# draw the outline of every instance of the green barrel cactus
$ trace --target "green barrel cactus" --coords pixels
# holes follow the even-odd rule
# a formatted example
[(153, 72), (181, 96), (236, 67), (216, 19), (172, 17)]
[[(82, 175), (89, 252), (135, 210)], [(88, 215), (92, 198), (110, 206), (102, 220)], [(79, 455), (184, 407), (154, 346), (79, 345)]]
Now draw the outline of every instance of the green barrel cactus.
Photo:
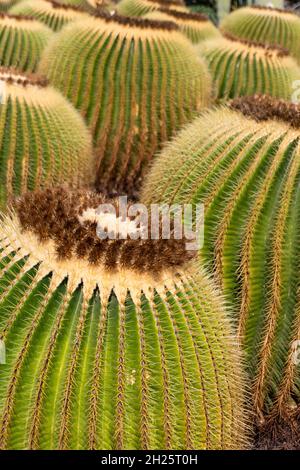
[(57, 1), (41, 0), (38, 1), (34, 0), (25, 0), (15, 6), (16, 7), (11, 8), (10, 13), (17, 16), (20, 15), (33, 18), (45, 24), (53, 30), (58, 32), (65, 25), (70, 22), (82, 19), (86, 13), (78, 9), (73, 7), (60, 5)]
[(0, 66), (17, 68), (21, 71), (35, 72), (42, 52), (53, 33), (49, 28), (37, 21), (24, 17), (15, 16), (4, 13), (0, 13)]
[(183, 2), (179, 1), (159, 0), (121, 0), (116, 7), (117, 12), (121, 15), (138, 17), (143, 16), (162, 7), (184, 12), (188, 12), (187, 6), (186, 8)]
[(236, 10), (229, 15), (225, 17), (221, 24), (221, 31), (231, 34), (245, 40), (258, 41), (265, 44), (280, 46), (288, 50), (291, 55), (300, 61), (300, 51), (299, 47), (300, 39), (300, 19), (297, 14), (287, 10), (281, 10), (272, 8), (255, 6), (249, 7), (240, 8)]
[(22, 0), (0, 0), (0, 12), (7, 12), (9, 9), (20, 1)]
[(204, 40), (222, 36), (221, 34), (212, 22), (204, 15), (197, 13), (188, 13), (169, 9), (165, 8), (160, 8), (149, 13), (144, 17), (153, 20), (172, 21), (177, 24), (180, 30), (192, 43), (196, 44)]
[[(0, 224), (1, 267), (0, 282), (0, 337), (6, 348), (7, 363), (0, 366), (0, 449), (229, 449), (246, 447), (248, 438), (245, 386), (239, 351), (220, 297), (207, 277), (192, 264), (191, 253), (186, 251), (184, 240), (100, 239), (96, 233), (96, 225), (111, 232), (113, 224), (99, 205), (109, 202), (96, 194), (59, 188), (24, 195), (17, 203), (15, 215), (4, 217)], [(127, 223), (132, 224), (134, 220), (126, 218), (118, 225), (120, 234)]]
[(0, 68), (1, 99), (0, 110), (0, 153), (1, 157), (0, 172), (0, 207), (4, 208), (7, 202), (13, 196), (18, 196), (24, 192), (40, 188), (57, 183), (68, 182), (73, 186), (90, 183), (94, 161), (92, 153), (91, 137), (80, 115), (64, 97), (47, 84), (45, 80), (35, 76), (21, 74), (17, 71)]
[(272, 46), (267, 46), (255, 42), (240, 40), (230, 36), (212, 39), (197, 46), (198, 53), (206, 58), (215, 83), (216, 88), (215, 92), (219, 100), (225, 100), (241, 96), (249, 96), (256, 93), (261, 94), (267, 94), (274, 97), (290, 100), (294, 89), (294, 84), (300, 77), (300, 68), (296, 62), (285, 50)]
[(81, 112), (93, 134), (96, 158), (98, 163), (96, 185), (99, 190), (134, 192), (139, 184), (145, 168), (162, 142), (168, 139), (174, 131), (193, 117), (195, 113), (210, 102), (211, 82), (206, 64), (198, 58), (190, 42), (177, 30), (177, 26), (173, 23), (99, 14), (100, 16), (67, 25), (49, 45), (43, 56), (39, 69), (41, 73), (47, 75), (51, 83), (63, 93)]
[(200, 259), (222, 288), (233, 315), (233, 319), (246, 355), (246, 364), (251, 377), (255, 410), (261, 424), (267, 418), (286, 417), (289, 423), (300, 412), (300, 309), (299, 305), (300, 265), (299, 237), (300, 227), (300, 107), (268, 96), (258, 96), (238, 98), (229, 105), (205, 112), (184, 130), (164, 150), (155, 162), (143, 189), (142, 199), (145, 203), (192, 204), (204, 203), (205, 209), (205, 222), (204, 247), (199, 253)]

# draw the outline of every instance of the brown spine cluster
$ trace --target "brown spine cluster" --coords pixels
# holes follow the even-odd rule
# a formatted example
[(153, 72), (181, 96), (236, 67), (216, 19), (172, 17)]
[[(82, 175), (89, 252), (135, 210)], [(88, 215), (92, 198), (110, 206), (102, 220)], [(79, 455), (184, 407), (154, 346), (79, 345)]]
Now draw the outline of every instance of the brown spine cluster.
[(4, 18), (13, 19), (17, 21), (36, 21), (34, 18), (24, 15), (15, 15), (3, 12), (0, 12), (0, 19), (6, 19)]
[(47, 78), (43, 76), (37, 74), (25, 72), (21, 72), (17, 69), (10, 67), (0, 67), (0, 76), (1, 80), (6, 82), (10, 84), (14, 84), (21, 85), (25, 87), (29, 85), (37, 86), (43, 88), (48, 86), (49, 82)]
[(239, 38), (229, 33), (228, 33), (223, 32), (223, 36), (227, 39), (234, 42), (238, 42), (242, 44), (246, 45), (250, 47), (258, 47), (265, 50), (266, 54), (270, 52), (277, 52), (277, 57), (282, 57), (289, 56), (289, 51), (279, 45), (273, 45), (262, 43), (257, 41), (253, 41)]
[(71, 10), (81, 12), (87, 13), (86, 12), (83, 8), (79, 7), (80, 6), (62, 4), (54, 0), (45, 0), (49, 3), (53, 5), (51, 6), (54, 8), (66, 10)]
[(105, 22), (109, 22), (118, 23), (118, 24), (132, 27), (136, 27), (142, 29), (157, 29), (170, 30), (170, 31), (174, 30), (178, 30), (178, 26), (171, 21), (160, 21), (141, 18), (135, 17), (128, 17), (117, 14), (113, 14), (113, 15), (108, 12), (104, 11), (101, 9), (95, 11), (92, 16), (103, 19)]
[(183, 12), (162, 7), (157, 10), (160, 12), (165, 13), (178, 19), (187, 20), (197, 21), (201, 22), (205, 21), (209, 21), (208, 17), (204, 14), (200, 13), (193, 13)]

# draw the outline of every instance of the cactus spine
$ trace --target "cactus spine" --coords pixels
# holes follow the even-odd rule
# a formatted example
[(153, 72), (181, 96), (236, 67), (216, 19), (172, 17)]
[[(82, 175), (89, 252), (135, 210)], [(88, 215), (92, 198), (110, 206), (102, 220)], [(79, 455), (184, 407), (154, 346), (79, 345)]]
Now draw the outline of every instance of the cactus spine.
[(91, 150), (91, 139), (88, 131), (81, 117), (73, 107), (60, 94), (38, 77), (20, 74), (9, 69), (0, 69), (0, 79), (4, 86), (1, 90), (0, 121), (0, 151), (1, 157), (0, 180), (0, 206), (4, 208), (6, 203), (13, 195), (18, 196), (23, 192), (65, 181), (77, 186), (89, 183), (93, 162)]
[[(7, 217), (0, 225), (1, 253), (0, 338), (5, 341), (8, 357), (7, 364), (0, 367), (0, 449), (219, 449), (242, 448), (247, 444), (244, 401), (244, 385), (239, 353), (221, 299), (206, 276), (187, 261), (182, 241), (174, 240), (98, 240), (95, 231), (95, 223), (85, 215), (104, 202), (103, 198), (82, 191), (72, 193), (60, 189), (27, 195), (18, 202), (17, 216)], [(101, 212), (97, 220), (101, 222)]]
[(211, 73), (215, 82), (217, 98), (226, 100), (233, 97), (248, 96), (256, 93), (261, 94), (267, 94), (274, 97), (290, 100), (293, 92), (293, 83), (300, 78), (300, 69), (294, 59), (287, 54), (285, 50), (271, 46), (266, 46), (252, 42), (239, 40), (230, 36), (226, 37), (213, 39), (197, 46), (200, 55), (204, 55), (208, 62)]
[(228, 33), (245, 40), (258, 41), (265, 44), (280, 46), (288, 50), (291, 55), (300, 61), (300, 53), (298, 45), (300, 41), (300, 19), (297, 15), (290, 11), (272, 8), (255, 6), (242, 8), (236, 10), (226, 17), (221, 24), (222, 31)]
[(121, 0), (117, 5), (117, 11), (120, 15), (131, 16), (136, 17), (143, 16), (162, 7), (184, 12), (188, 12), (188, 9), (185, 7), (183, 2), (180, 2), (164, 0)]
[(22, 71), (34, 72), (40, 59), (41, 54), (52, 34), (51, 30), (37, 21), (32, 20), (29, 18), (21, 17), (0, 13), (0, 33), (1, 37), (0, 52), (0, 66), (11, 67), (17, 68)]
[(263, 96), (239, 98), (229, 106), (206, 112), (180, 133), (173, 143), (169, 144), (155, 163), (143, 190), (142, 201), (149, 203), (203, 203), (206, 209), (205, 224), (205, 243), (199, 257), (223, 288), (227, 300), (235, 313), (233, 317), (246, 354), (246, 363), (252, 379), (255, 409), (261, 424), (264, 418), (288, 417), (288, 422), (299, 415), (300, 385), (300, 366), (297, 360), (297, 348), (300, 338), (299, 292), (300, 276), (299, 230), (300, 226), (300, 193), (299, 189), (300, 167), (300, 109), (294, 105)]
[(40, 72), (47, 75), (54, 86), (61, 90), (80, 111), (87, 122), (93, 134), (98, 165), (96, 185), (100, 189), (134, 191), (138, 185), (145, 168), (162, 141), (166, 140), (180, 126), (192, 118), (197, 111), (210, 102), (210, 77), (205, 63), (199, 60), (192, 46), (184, 36), (177, 31), (177, 26), (173, 23), (121, 17), (114, 15), (113, 17), (101, 16), (67, 25), (51, 43), (44, 54), (39, 68)]
[(33, 18), (45, 24), (53, 30), (58, 31), (69, 22), (81, 19), (85, 16), (84, 12), (72, 7), (65, 7), (61, 5), (56, 1), (40, 0), (37, 3), (36, 0), (25, 0), (9, 10), (11, 14), (24, 16)]

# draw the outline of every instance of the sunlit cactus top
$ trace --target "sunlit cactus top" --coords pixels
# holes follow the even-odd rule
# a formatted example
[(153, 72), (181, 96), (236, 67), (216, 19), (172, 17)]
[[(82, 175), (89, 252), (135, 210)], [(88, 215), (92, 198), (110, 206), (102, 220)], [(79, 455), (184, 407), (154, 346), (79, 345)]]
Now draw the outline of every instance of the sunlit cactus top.
[(127, 16), (143, 16), (148, 13), (152, 11), (158, 10), (160, 8), (166, 8), (178, 11), (187, 12), (189, 10), (185, 7), (184, 2), (173, 0), (175, 1), (169, 0), (122, 0), (118, 3), (116, 8), (119, 14)]

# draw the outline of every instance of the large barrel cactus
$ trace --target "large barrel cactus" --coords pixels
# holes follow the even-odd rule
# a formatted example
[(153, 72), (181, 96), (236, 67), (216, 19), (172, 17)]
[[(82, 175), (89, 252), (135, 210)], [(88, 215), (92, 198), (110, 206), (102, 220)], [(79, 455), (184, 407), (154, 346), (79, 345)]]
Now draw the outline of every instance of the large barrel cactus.
[(34, 72), (40, 59), (43, 50), (53, 33), (50, 29), (38, 22), (29, 18), (10, 15), (4, 13), (0, 13), (0, 35), (1, 39), (0, 46), (0, 66), (11, 67), (16, 67), (22, 71)]
[(97, 188), (105, 190), (126, 190), (129, 195), (138, 185), (144, 169), (161, 143), (171, 136), (174, 131), (193, 117), (196, 112), (210, 102), (211, 82), (206, 64), (198, 58), (191, 44), (178, 30), (174, 23), (129, 18), (99, 14), (101, 16), (67, 25), (49, 45), (43, 56), (39, 70), (47, 75), (53, 85), (62, 91), (79, 110), (86, 120), (93, 134), (98, 165), (97, 176)]
[(197, 13), (190, 13), (182, 12), (166, 8), (160, 8), (149, 13), (144, 17), (146, 18), (155, 20), (172, 21), (178, 25), (181, 32), (188, 37), (191, 42), (196, 44), (204, 40), (210, 39), (215, 37), (219, 37), (222, 35), (219, 31), (209, 19), (205, 15)]
[(90, 182), (94, 161), (92, 157), (91, 138), (87, 129), (80, 115), (67, 100), (51, 87), (47, 86), (46, 81), (35, 76), (23, 75), (19, 72), (8, 69), (0, 69), (1, 94), (0, 115), (0, 207), (4, 207), (7, 202), (13, 195), (17, 196), (26, 191), (66, 181), (76, 186)]
[[(61, 188), (26, 194), (17, 203), (17, 215), (6, 217), (0, 223), (1, 268), (0, 281), (0, 337), (6, 348), (7, 363), (0, 366), (0, 449), (220, 449), (243, 448), (247, 443), (247, 412), (244, 407), (245, 389), (239, 351), (221, 300), (210, 281), (190, 263), (191, 253), (186, 251), (184, 240), (99, 239), (96, 234), (96, 223), (111, 233), (116, 227), (99, 205), (107, 202), (101, 196), (81, 191), (70, 192)], [(133, 218), (120, 221), (118, 234), (135, 222)]]
[(70, 22), (81, 19), (85, 14), (83, 11), (71, 6), (63, 6), (56, 1), (42, 0), (37, 1), (35, 0), (25, 0), (10, 9), (10, 14), (26, 16), (37, 20), (45, 24), (55, 31), (59, 31), (65, 25)]
[(300, 313), (299, 298), (300, 276), (300, 254), (299, 245), (300, 221), (300, 107), (265, 96), (237, 98), (228, 106), (205, 112), (177, 136), (174, 142), (168, 145), (156, 161), (145, 185), (142, 199), (148, 203), (203, 203), (205, 207), (205, 237), (204, 247), (200, 252), (200, 259), (214, 275), (233, 311), (233, 317), (246, 354), (246, 364), (251, 376), (255, 408), (261, 424), (265, 417), (287, 417), (289, 422), (300, 413)]
[(175, 1), (167, 0), (122, 0), (118, 3), (116, 8), (119, 14), (127, 16), (132, 16), (136, 17), (143, 16), (162, 7), (184, 12), (188, 12), (188, 9), (185, 7), (184, 2), (173, 0)]
[(300, 17), (291, 11), (265, 7), (254, 6), (252, 7), (246, 7), (238, 9), (225, 17), (221, 24), (221, 29), (226, 33), (232, 34), (242, 39), (257, 41), (266, 44), (280, 46), (288, 50), (290, 54), (300, 61), (300, 51), (299, 47), (300, 39)]
[(226, 99), (258, 93), (263, 94), (268, 94), (275, 97), (291, 100), (294, 83), (300, 78), (300, 69), (295, 60), (287, 54), (286, 50), (272, 46), (268, 46), (254, 42), (239, 40), (231, 35), (226, 37), (213, 39), (197, 46), (199, 54), (205, 56), (208, 62), (216, 87), (216, 94), (219, 99)]

